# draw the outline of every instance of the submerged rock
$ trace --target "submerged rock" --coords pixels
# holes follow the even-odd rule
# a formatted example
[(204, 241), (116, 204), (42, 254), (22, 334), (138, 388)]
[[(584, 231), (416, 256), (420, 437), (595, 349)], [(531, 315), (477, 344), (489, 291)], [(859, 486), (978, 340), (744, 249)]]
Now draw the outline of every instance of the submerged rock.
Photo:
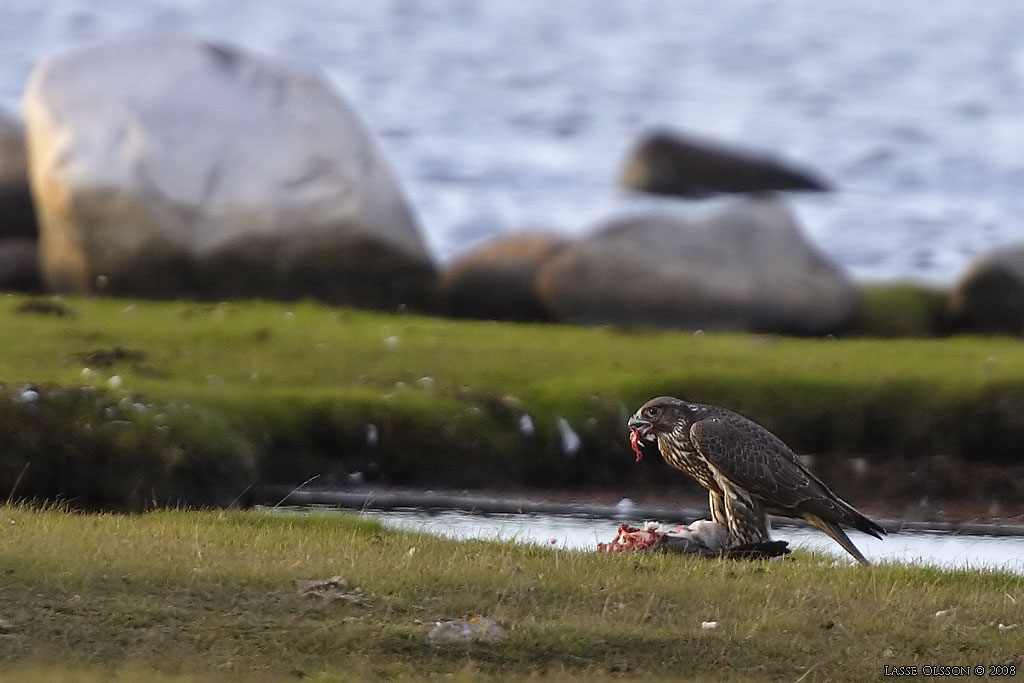
[(651, 193), (699, 198), (719, 193), (763, 192), (773, 190), (801, 190), (822, 191), (830, 189), (827, 183), (815, 174), (767, 154), (754, 152), (669, 131), (655, 131), (645, 136), (627, 160), (620, 181), (627, 188)]

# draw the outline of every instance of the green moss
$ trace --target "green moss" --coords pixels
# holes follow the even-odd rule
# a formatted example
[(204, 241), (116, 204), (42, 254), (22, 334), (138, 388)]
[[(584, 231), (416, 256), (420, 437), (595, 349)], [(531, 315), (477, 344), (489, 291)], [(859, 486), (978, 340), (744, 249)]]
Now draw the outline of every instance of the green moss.
[(890, 284), (870, 284), (863, 287), (861, 309), (851, 329), (853, 334), (881, 337), (929, 337), (944, 333), (947, 327), (944, 315), (947, 292), (937, 288), (910, 282), (899, 282)]
[[(26, 297), (11, 296), (0, 303), (0, 380), (7, 383), (0, 423), (0, 495), (32, 496), (61, 497), (117, 507), (176, 501), (222, 503), (261, 483), (298, 484), (316, 475), (321, 483), (343, 482), (354, 472), (381, 483), (462, 486), (614, 486), (623, 490), (689, 484), (683, 477), (668, 477), (658, 462), (635, 465), (626, 441), (625, 419), (652, 395), (671, 394), (724, 405), (762, 422), (801, 452), (814, 454), (826, 470), (842, 456), (863, 456), (876, 463), (903, 463), (908, 471), (941, 455), (962, 463), (1024, 467), (1017, 444), (1024, 438), (1024, 347), (1014, 338), (816, 339), (448, 320), (407, 315), (387, 315), (302, 303), (239, 302), (212, 304), (57, 298), (64, 316), (50, 315)], [(28, 384), (48, 387), (36, 420), (14, 398)], [(566, 420), (583, 444), (577, 452), (564, 453), (559, 420)], [(124, 401), (148, 407), (127, 419), (104, 413)], [(85, 384), (102, 388), (93, 399), (58, 399)], [(922, 481), (905, 484), (903, 494), (920, 496)], [(1003, 487), (1008, 503), (1019, 494)], [(522, 430), (526, 415), (534, 430)]]
[(0, 485), (10, 498), (60, 499), (88, 507), (142, 507), (154, 505), (229, 505), (254, 479), (254, 459), (251, 447), (215, 413), (173, 403), (161, 406), (139, 402), (128, 396), (95, 389), (39, 385), (31, 389), (0, 387)]

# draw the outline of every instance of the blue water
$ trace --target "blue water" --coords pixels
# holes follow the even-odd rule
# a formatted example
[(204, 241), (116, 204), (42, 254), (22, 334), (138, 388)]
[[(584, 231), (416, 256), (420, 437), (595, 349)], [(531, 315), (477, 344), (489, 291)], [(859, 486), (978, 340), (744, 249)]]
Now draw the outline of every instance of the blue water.
[[(0, 20), (0, 106), (15, 110), (31, 67), (49, 54), (130, 31), (171, 30), (195, 33), (318, 66), (329, 75), (378, 134), (417, 211), (432, 249), (441, 261), (491, 235), (531, 227), (578, 235), (609, 215), (647, 203), (618, 191), (613, 180), (630, 145), (651, 125), (669, 125), (714, 138), (776, 152), (816, 169), (840, 189), (831, 195), (790, 199), (814, 243), (857, 276), (866, 279), (909, 278), (940, 283), (954, 280), (974, 253), (1024, 237), (1024, 14), (1017, 3), (969, 3), (958, 0), (865, 0), (849, 3), (689, 0), (685, 3), (637, 0), (621, 3), (582, 0), (313, 2), (70, 0), (2, 0)], [(672, 210), (691, 206), (671, 201)]]

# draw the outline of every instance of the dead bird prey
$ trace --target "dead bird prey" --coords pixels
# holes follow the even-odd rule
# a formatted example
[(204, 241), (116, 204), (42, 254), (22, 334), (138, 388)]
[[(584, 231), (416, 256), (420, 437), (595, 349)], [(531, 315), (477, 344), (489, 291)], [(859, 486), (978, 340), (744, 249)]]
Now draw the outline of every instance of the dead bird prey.
[(714, 521), (699, 520), (690, 524), (673, 527), (655, 522), (646, 521), (642, 527), (634, 527), (628, 524), (621, 524), (614, 539), (607, 543), (598, 543), (597, 553), (606, 553), (655, 551), (668, 552), (711, 558), (744, 559), (768, 559), (777, 558), (789, 553), (788, 542), (780, 541), (752, 544), (734, 544), (727, 529)]
[(831, 537), (861, 563), (869, 563), (850, 540), (840, 525), (852, 527), (879, 539), (885, 532), (882, 527), (864, 516), (834, 493), (805, 467), (785, 443), (757, 423), (724, 408), (687, 402), (673, 397), (657, 397), (645, 403), (629, 420), (630, 439), (638, 460), (655, 445), (668, 465), (691, 476), (708, 489), (712, 520), (728, 528), (735, 544), (770, 542), (766, 514), (804, 519)]

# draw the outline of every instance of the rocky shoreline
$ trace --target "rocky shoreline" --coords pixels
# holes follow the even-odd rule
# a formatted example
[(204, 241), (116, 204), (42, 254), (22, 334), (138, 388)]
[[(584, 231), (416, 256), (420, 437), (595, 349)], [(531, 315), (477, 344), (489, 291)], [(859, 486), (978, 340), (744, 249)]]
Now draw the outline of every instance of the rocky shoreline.
[[(867, 288), (814, 247), (784, 192), (831, 190), (831, 183), (775, 153), (747, 149), (660, 126), (642, 133), (624, 161), (620, 183), (627, 191), (676, 197), (660, 208), (605, 216), (582, 227), (579, 238), (563, 239), (550, 227), (513, 230), (467, 249), (446, 266), (436, 261), (402, 182), (360, 114), (320, 71), (224, 43), (189, 36), (135, 35), (48, 57), (37, 65), (25, 86), (24, 125), (0, 113), (0, 289), (209, 300), (252, 298), (291, 300), (306, 298), (381, 310), (409, 310), (486, 319), (538, 320), (579, 324), (767, 332), (803, 335), (903, 333), (933, 335), (962, 331), (1020, 335), (1024, 327), (1024, 252), (1017, 243), (980, 255), (951, 290), (935, 294), (937, 310), (918, 314), (910, 328), (898, 311), (879, 326), (864, 328)], [(738, 198), (725, 206), (694, 212), (682, 203), (724, 193)]]

